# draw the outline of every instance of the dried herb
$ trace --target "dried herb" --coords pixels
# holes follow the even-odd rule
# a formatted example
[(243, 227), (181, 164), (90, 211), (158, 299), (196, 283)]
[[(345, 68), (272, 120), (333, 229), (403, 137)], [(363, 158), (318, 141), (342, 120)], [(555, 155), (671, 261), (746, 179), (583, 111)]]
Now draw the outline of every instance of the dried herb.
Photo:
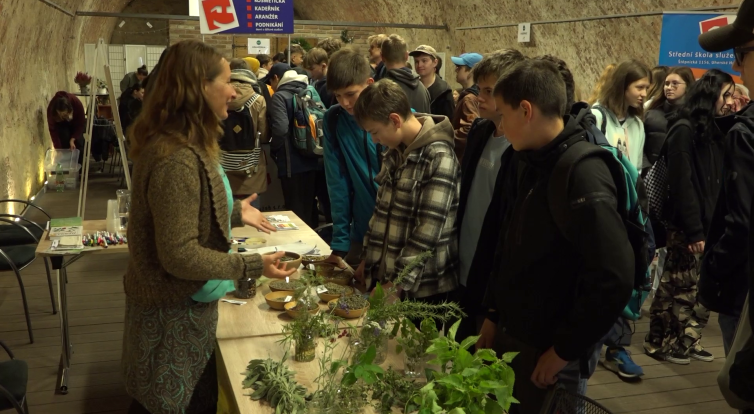
[(304, 283), (297, 280), (293, 280), (289, 282), (285, 282), (284, 280), (277, 280), (270, 282), (269, 287), (280, 290), (291, 291), (304, 287)]
[(307, 389), (295, 382), (294, 372), (289, 370), (285, 363), (287, 356), (287, 352), (280, 362), (269, 359), (263, 360), (259, 359), (250, 361), (244, 374), (243, 388), (251, 388), (255, 390), (252, 394), (246, 394), (253, 400), (266, 400), (277, 414), (284, 413), (295, 414), (299, 412), (305, 412), (306, 402), (304, 398)]
[(327, 288), (327, 293), (334, 294), (340, 294), (351, 293), (353, 290), (353, 288), (346, 286), (339, 285), (335, 283), (325, 283), (325, 288)]
[(339, 309), (346, 310), (358, 310), (363, 309), (369, 306), (369, 302), (361, 295), (353, 295), (339, 298), (336, 302), (331, 302), (327, 305), (329, 305), (330, 309), (334, 309), (336, 305)]
[(309, 302), (309, 303), (302, 302), (298, 302), (296, 305), (292, 310), (297, 311), (305, 311), (307, 308), (307, 303), (308, 305), (308, 310), (314, 310), (318, 308), (318, 304), (316, 303)]

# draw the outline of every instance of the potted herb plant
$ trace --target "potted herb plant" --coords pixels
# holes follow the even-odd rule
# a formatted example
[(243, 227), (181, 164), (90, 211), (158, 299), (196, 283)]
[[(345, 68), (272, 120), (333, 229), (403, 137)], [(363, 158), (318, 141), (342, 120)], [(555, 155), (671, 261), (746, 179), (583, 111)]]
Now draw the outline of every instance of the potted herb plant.
[(98, 91), (97, 93), (101, 95), (107, 95), (108, 93), (108, 88), (106, 83), (104, 80), (98, 79), (97, 83), (98, 87)]
[(89, 86), (93, 78), (86, 73), (81, 72), (77, 72), (76, 77), (75, 75), (74, 81), (79, 87), (82, 94), (89, 94)]

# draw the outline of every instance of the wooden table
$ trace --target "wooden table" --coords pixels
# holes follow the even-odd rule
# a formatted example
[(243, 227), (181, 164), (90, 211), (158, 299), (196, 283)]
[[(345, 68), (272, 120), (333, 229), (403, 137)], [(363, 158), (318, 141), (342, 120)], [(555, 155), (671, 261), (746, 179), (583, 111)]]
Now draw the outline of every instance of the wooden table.
[[(217, 356), (220, 386), (224, 399), (220, 405), (227, 407), (229, 411), (221, 413), (220, 409), (217, 414), (270, 414), (274, 412), (267, 402), (261, 401), (254, 401), (246, 395), (251, 393), (255, 390), (242, 388), (243, 374), (250, 360), (270, 358), (277, 361), (281, 360), (287, 350), (277, 342), (283, 336), (264, 336), (252, 338), (218, 339), (218, 349)], [(323, 339), (319, 338), (317, 342), (317, 357), (311, 362), (298, 362), (293, 359), (293, 346), (290, 347), (288, 360), (286, 362), (291, 369), (296, 372), (295, 377), (297, 382), (307, 388), (309, 393), (315, 391), (317, 387), (312, 383), (319, 374), (319, 357), (324, 351)], [(396, 342), (391, 339), (386, 361), (380, 366), (384, 369), (391, 367), (395, 370), (402, 371), (404, 366), (403, 354), (397, 355), (395, 351)], [(335, 360), (341, 356), (343, 347), (347, 345), (349, 338), (343, 337), (339, 342), (333, 353)], [(364, 410), (364, 414), (371, 414), (375, 412), (370, 406)], [(399, 414), (400, 410), (394, 409)]]
[[(59, 391), (65, 395), (68, 391), (68, 379), (71, 362), (71, 348), (66, 289), (67, 267), (74, 262), (90, 254), (109, 254), (128, 253), (128, 245), (113, 245), (106, 248), (87, 248), (80, 252), (65, 251), (49, 252), (51, 243), (46, 231), (36, 249), (37, 256), (49, 257), (56, 273), (61, 330), (61, 340), (62, 346), (60, 366), (57, 385)], [(311, 229), (291, 211), (265, 212), (265, 215), (285, 215), (298, 226), (300, 230), (283, 231), (268, 235), (250, 227), (232, 229), (232, 236), (237, 237), (256, 237), (265, 238), (267, 246), (283, 245), (300, 241), (319, 248), (322, 253), (329, 254), (330, 250), (326, 243)], [(224, 330), (236, 317), (241, 318), (248, 316), (243, 311), (250, 309), (250, 303), (241, 307), (224, 303), (220, 303), (220, 325)], [(84, 234), (106, 230), (106, 220), (86, 220), (82, 222)], [(261, 294), (262, 303), (266, 305)], [(279, 326), (276, 333), (280, 333)]]

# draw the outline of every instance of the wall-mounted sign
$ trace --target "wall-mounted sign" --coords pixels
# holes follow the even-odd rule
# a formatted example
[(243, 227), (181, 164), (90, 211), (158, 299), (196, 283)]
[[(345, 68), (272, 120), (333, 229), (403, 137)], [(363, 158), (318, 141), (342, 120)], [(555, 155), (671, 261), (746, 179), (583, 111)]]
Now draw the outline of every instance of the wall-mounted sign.
[(703, 50), (697, 40), (699, 35), (729, 24), (735, 21), (736, 15), (715, 14), (677, 13), (665, 13), (663, 17), (660, 42), (659, 65), (676, 66), (685, 66), (690, 67), (697, 78), (701, 77), (707, 70), (715, 68), (733, 75), (736, 81), (741, 82), (737, 77), (738, 73), (732, 70), (732, 66), (735, 58), (732, 50), (713, 53)]
[(521, 43), (526, 43), (530, 42), (531, 28), (531, 23), (520, 23), (518, 26), (518, 42)]
[(293, 0), (199, 0), (200, 30), (202, 34), (259, 34), (263, 33), (290, 34), (294, 32)]
[(262, 39), (248, 38), (248, 54), (252, 55), (265, 54), (270, 54), (270, 39)]

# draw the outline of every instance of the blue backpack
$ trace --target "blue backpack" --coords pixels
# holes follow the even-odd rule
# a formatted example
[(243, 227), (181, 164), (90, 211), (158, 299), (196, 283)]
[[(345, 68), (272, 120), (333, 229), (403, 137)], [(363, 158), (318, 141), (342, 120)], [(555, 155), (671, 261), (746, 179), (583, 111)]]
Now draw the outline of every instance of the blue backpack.
[(323, 121), (326, 110), (322, 102), (318, 93), (312, 85), (309, 85), (305, 88), (303, 88), (293, 96), (292, 103), (293, 115), (292, 119), (293, 123), (293, 127), (294, 147), (303, 155), (309, 157), (322, 157), (323, 153), (324, 134), (323, 133)]
[[(631, 320), (637, 320), (640, 314), (640, 309), (650, 290), (649, 271), (647, 220), (647, 201), (645, 188), (639, 173), (627, 157), (616, 148), (609, 145), (604, 133), (587, 119), (582, 124), (586, 130), (585, 136), (570, 140), (565, 144), (569, 147), (561, 156), (555, 166), (548, 185), (548, 200), (553, 218), (564, 237), (568, 219), (566, 212), (570, 210), (567, 194), (572, 170), (579, 161), (591, 157), (599, 157), (604, 160), (610, 171), (618, 192), (619, 213), (626, 229), (630, 243), (634, 252), (635, 271), (634, 276), (634, 289), (632, 297), (623, 312), (623, 316)], [(576, 119), (585, 118), (583, 111)]]

